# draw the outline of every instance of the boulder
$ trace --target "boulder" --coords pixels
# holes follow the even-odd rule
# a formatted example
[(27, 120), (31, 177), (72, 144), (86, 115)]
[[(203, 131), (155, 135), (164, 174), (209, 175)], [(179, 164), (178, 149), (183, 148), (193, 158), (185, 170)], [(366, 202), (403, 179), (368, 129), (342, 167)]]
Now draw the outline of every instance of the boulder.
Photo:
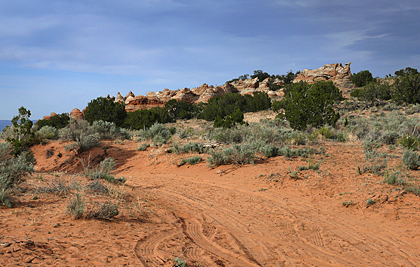
[(145, 109), (149, 109), (155, 107), (164, 107), (165, 103), (160, 101), (156, 98), (150, 98), (143, 96), (139, 95), (130, 100), (126, 105), (125, 108), (127, 112), (132, 112), (138, 110)]
[(313, 70), (305, 69), (297, 76), (293, 82), (296, 83), (302, 81), (308, 83), (313, 83), (319, 81), (332, 81), (335, 83), (340, 84), (346, 82), (350, 82), (351, 77), (351, 73), (350, 66), (351, 62), (344, 64), (344, 66), (340, 63), (327, 64), (322, 67)]
[[(181, 100), (182, 100), (189, 103), (195, 103), (199, 98), (199, 96), (197, 95), (188, 88), (184, 88), (180, 90), (171, 98), (181, 102)], [(164, 101), (167, 99), (163, 100)], [(166, 102), (168, 102), (167, 100)]]
[(123, 98), (120, 92), (118, 92), (117, 95), (116, 99), (113, 101), (116, 102), (124, 103), (125, 101), (124, 96)]
[(125, 100), (129, 97), (133, 97), (134, 99), (135, 96), (133, 92), (131, 91), (126, 95)]
[(54, 112), (51, 112), (51, 114), (49, 116), (47, 115), (46, 114), (43, 118), (43, 120), (49, 120), (53, 117), (58, 115)]
[(70, 118), (73, 118), (77, 120), (84, 119), (84, 115), (78, 108), (74, 108), (70, 113)]

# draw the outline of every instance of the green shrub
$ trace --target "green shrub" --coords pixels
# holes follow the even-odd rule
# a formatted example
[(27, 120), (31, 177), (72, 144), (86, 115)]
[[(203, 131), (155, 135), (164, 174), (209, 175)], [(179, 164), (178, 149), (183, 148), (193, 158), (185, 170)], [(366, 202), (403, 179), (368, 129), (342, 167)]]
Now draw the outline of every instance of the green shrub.
[(129, 112), (126, 119), (124, 123), (125, 128), (138, 130), (150, 128), (152, 125), (157, 124), (169, 123), (174, 122), (174, 118), (171, 116), (167, 110), (163, 108), (155, 107), (156, 108), (138, 110), (133, 112)]
[(119, 214), (118, 206), (109, 201), (106, 202), (102, 204), (100, 203), (95, 203), (94, 207), (88, 212), (86, 214), (86, 218), (91, 218), (103, 220), (111, 220), (111, 219)]
[(393, 99), (396, 103), (400, 104), (404, 103), (409, 104), (413, 104), (420, 103), (420, 74), (416, 74), (414, 75), (405, 75), (396, 79), (393, 85), (394, 91)]
[(85, 205), (85, 201), (81, 194), (80, 193), (76, 193), (74, 197), (69, 200), (66, 210), (66, 212), (72, 215), (73, 215), (74, 219), (79, 219), (83, 217)]
[(103, 121), (116, 123), (114, 124), (119, 127), (122, 126), (127, 116), (127, 112), (126, 112), (124, 103), (115, 103), (112, 99), (108, 99), (103, 97), (99, 97), (89, 102), (84, 113), (85, 120), (92, 124), (93, 122), (101, 120)]
[(78, 154), (85, 152), (94, 147), (100, 146), (100, 138), (99, 134), (85, 134), (83, 133), (77, 138), (76, 143), (71, 144), (69, 150), (76, 150)]
[(405, 69), (402, 69), (398, 71), (395, 71), (395, 75), (399, 77), (408, 76), (412, 76), (418, 74), (418, 70), (410, 67), (406, 67)]
[(301, 157), (307, 158), (309, 155), (314, 154), (324, 154), (323, 149), (322, 147), (320, 152), (318, 149), (314, 148), (305, 149), (299, 148), (295, 150), (291, 150), (287, 145), (279, 150), (279, 154), (280, 156), (284, 156), (288, 158), (296, 157), (300, 156)]
[(218, 116), (215, 118), (213, 126), (217, 128), (221, 127), (226, 128), (231, 128), (237, 124), (244, 124), (243, 118), (244, 120), (244, 115), (242, 111), (238, 108), (236, 108), (234, 112), (230, 115), (227, 115), (223, 120), (222, 118)]
[(149, 146), (150, 148), (150, 144), (147, 144), (145, 143), (143, 144), (136, 150), (141, 151), (145, 151)]
[(194, 156), (196, 157), (191, 157), (186, 160), (188, 164), (193, 165), (198, 163), (202, 161), (202, 157), (198, 156)]
[(241, 164), (254, 163), (254, 157), (256, 150), (248, 145), (235, 145), (231, 148), (228, 148), (221, 151), (211, 151), (208, 153), (212, 156), (207, 157), (207, 161), (208, 161), (211, 167), (216, 167), (220, 165), (237, 164)]
[(13, 147), (14, 155), (17, 156), (23, 152), (29, 150), (30, 147), (36, 144), (41, 142), (41, 140), (35, 136), (33, 129), (32, 131), (33, 122), (30, 120), (31, 112), (30, 110), (26, 110), (24, 107), (20, 107), (18, 111), (19, 113), (18, 115), (13, 117), (12, 122), (14, 133), (14, 135), (6, 138), (6, 141), (10, 142)]
[(329, 139), (334, 139), (335, 137), (335, 133), (333, 128), (332, 127), (324, 126), (322, 127), (318, 130), (318, 133), (324, 137), (324, 138)]
[(209, 138), (217, 141), (218, 142), (226, 144), (238, 144), (243, 142), (246, 130), (244, 127), (238, 125), (234, 127), (230, 128), (222, 129), (214, 129), (210, 134)]
[(181, 147), (179, 144), (174, 144), (172, 147), (172, 152), (178, 154), (195, 152), (200, 154), (204, 153), (205, 149), (204, 145), (200, 143), (192, 143), (190, 142)]
[(192, 136), (194, 132), (193, 129), (190, 128), (188, 129), (177, 128), (176, 133), (176, 134), (180, 139), (184, 139), (188, 138)]
[(85, 175), (88, 176), (91, 180), (101, 179), (105, 180), (111, 183), (125, 183), (126, 179), (123, 177), (117, 178), (117, 179), (112, 175), (110, 173), (114, 168), (116, 163), (115, 163), (114, 159), (113, 159), (109, 157), (100, 162), (99, 167), (92, 169), (86, 168), (85, 171)]
[(393, 145), (397, 144), (398, 140), (400, 137), (400, 136), (397, 132), (393, 131), (389, 131), (391, 132), (386, 132), (382, 137), (382, 142), (388, 145)]
[(350, 96), (357, 97), (359, 100), (364, 101), (369, 103), (372, 105), (376, 105), (379, 99), (380, 100), (389, 100), (392, 98), (393, 94), (393, 90), (391, 86), (387, 82), (383, 83), (371, 82), (366, 85), (361, 89), (357, 89), (352, 92)]
[(369, 198), (367, 201), (367, 205), (372, 205), (376, 203), (375, 201)]
[(48, 126), (53, 127), (57, 129), (60, 129), (65, 127), (69, 124), (70, 118), (68, 113), (64, 113), (51, 117), (50, 119), (46, 120), (45, 119), (39, 120), (35, 123), (38, 127), (40, 129), (45, 126)]
[(334, 101), (343, 99), (340, 90), (330, 82), (317, 82), (310, 85), (306, 83), (300, 82), (286, 86), (284, 90), (285, 95), (281, 105), (284, 107), (286, 119), (290, 122), (290, 125), (293, 129), (302, 130), (306, 129), (308, 124), (316, 128), (326, 125), (334, 126), (339, 118), (339, 114), (334, 112)]
[(399, 171), (391, 171), (389, 170), (385, 172), (384, 177), (384, 183), (386, 183), (390, 185), (396, 184), (396, 183), (400, 185), (404, 184), (404, 181), (402, 177), (401, 176), (401, 172)]
[(34, 162), (34, 158), (28, 152), (23, 152), (16, 157), (10, 157), (10, 146), (5, 145), (1, 145), (0, 148), (2, 155), (0, 155), (0, 184), (1, 200), (1, 204), (8, 206), (12, 206), (9, 197), (13, 192), (16, 187), (24, 181), (27, 175), (31, 175), (34, 171), (33, 166)]
[(416, 113), (420, 113), (420, 104), (416, 103), (418, 104), (413, 105), (409, 105), (409, 107), (403, 111), (407, 115), (411, 115)]
[(173, 99), (172, 99), (165, 104), (165, 108), (170, 116), (176, 120), (179, 119), (190, 119), (195, 117), (201, 112), (202, 108), (200, 105), (194, 105), (183, 100), (178, 101)]
[(282, 102), (275, 100), (274, 102), (273, 100), (272, 106), (272, 110), (275, 112), (277, 112), (284, 108), (282, 105)]
[(39, 131), (38, 129), (37, 134), (41, 137), (39, 138), (46, 139), (50, 139), (54, 140), (58, 139), (59, 135), (59, 134), (58, 130), (54, 127), (50, 126), (46, 125), (48, 126), (43, 126)]
[[(230, 117), (229, 122), (235, 123), (242, 123), (241, 118), (245, 112), (254, 112), (271, 108), (271, 100), (267, 94), (263, 92), (259, 92), (254, 94), (254, 96), (248, 96), (250, 95), (243, 96), (237, 93), (232, 93), (214, 97), (209, 100), (207, 104), (202, 111), (198, 116), (199, 119), (204, 119), (208, 121), (215, 121), (217, 117), (220, 124), (220, 120), (226, 120), (228, 115)], [(230, 124), (226, 122), (226, 125)]]
[(354, 85), (358, 87), (360, 87), (364, 86), (373, 81), (375, 80), (369, 70), (363, 70), (357, 73), (353, 73), (352, 77), (351, 75), (351, 80)]
[(416, 152), (408, 149), (404, 151), (402, 159), (403, 163), (410, 169), (415, 170), (420, 166), (420, 155)]
[(260, 148), (260, 152), (266, 157), (268, 158), (273, 157), (275, 157), (279, 155), (279, 148), (273, 145), (266, 145)]
[(139, 134), (141, 140), (153, 140), (155, 146), (158, 145), (165, 144), (170, 137), (175, 133), (174, 129), (170, 129), (159, 123), (154, 123), (149, 129), (141, 130)]
[(405, 148), (409, 150), (417, 150), (420, 141), (419, 140), (417, 137), (413, 137), (413, 136), (406, 135), (400, 139), (399, 144), (400, 144)]
[(12, 208), (13, 204), (11, 200), (10, 192), (9, 190), (1, 189), (0, 190), (0, 206), (5, 206), (9, 208)]
[(338, 142), (346, 142), (348, 138), (348, 137), (347, 133), (343, 131), (339, 131), (336, 135), (336, 138)]
[(112, 122), (103, 121), (101, 120), (97, 120), (92, 123), (93, 132), (99, 134), (102, 139), (110, 139), (112, 140), (116, 139), (120, 137), (120, 129), (116, 127), (116, 124)]

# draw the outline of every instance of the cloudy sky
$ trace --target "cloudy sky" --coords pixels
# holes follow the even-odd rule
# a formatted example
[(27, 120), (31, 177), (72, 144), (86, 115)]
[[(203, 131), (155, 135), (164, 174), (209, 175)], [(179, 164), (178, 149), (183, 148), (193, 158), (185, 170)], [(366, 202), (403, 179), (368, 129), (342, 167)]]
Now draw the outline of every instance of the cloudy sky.
[(312, 0), (293, 1), (283, 0), (258, 1), (254, 0), (133, 0), (54, 0), (0, 0), (0, 119), (11, 119), (22, 105), (32, 111), (32, 119), (39, 119), (53, 111), (57, 113), (69, 112), (74, 108), (83, 109), (90, 100), (109, 94), (114, 95), (120, 92), (125, 96), (130, 90), (136, 95), (144, 95), (150, 91), (159, 91), (165, 88), (173, 90), (185, 87), (192, 88), (203, 84), (220, 85), (243, 74), (252, 74), (254, 70), (263, 70), (271, 74), (285, 74), (290, 70), (314, 69), (330, 63), (351, 63), (352, 72), (369, 69), (375, 76), (381, 77), (406, 67), (420, 68), (420, 6), (417, 0), (352, 1)]

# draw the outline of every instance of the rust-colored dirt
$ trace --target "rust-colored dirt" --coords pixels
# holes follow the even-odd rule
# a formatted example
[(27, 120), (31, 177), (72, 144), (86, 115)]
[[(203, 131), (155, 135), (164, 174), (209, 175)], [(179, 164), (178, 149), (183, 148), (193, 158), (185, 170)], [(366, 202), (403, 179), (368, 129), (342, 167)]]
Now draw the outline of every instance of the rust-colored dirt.
[[(79, 156), (65, 151), (62, 143), (54, 142), (32, 148), (37, 160), (36, 173), (23, 185), (24, 191), (15, 197), (16, 207), (0, 209), (0, 265), (41, 266), (173, 266), (177, 257), (186, 261), (189, 266), (420, 266), (420, 202), (418, 197), (395, 186), (383, 183), (383, 178), (369, 173), (358, 175), (355, 168), (366, 161), (360, 143), (337, 143), (324, 141), (316, 147), (324, 146), (327, 154), (310, 156), (313, 163), (322, 160), (320, 169), (301, 171), (295, 179), (290, 176), (290, 171), (307, 164), (306, 159), (280, 157), (257, 160), (256, 165), (208, 167), (206, 162), (178, 167), (177, 163), (191, 155), (177, 155), (165, 153), (164, 149), (150, 148), (142, 152), (136, 150), (141, 144), (126, 140), (122, 144), (106, 141), (107, 149), (98, 148)], [(111, 200), (119, 206), (120, 214), (110, 221), (87, 219), (76, 220), (66, 213), (66, 205), (76, 191), (61, 194), (41, 193), (38, 189), (59, 181), (70, 183), (76, 181), (82, 186), (89, 181), (81, 174), (84, 166), (95, 165), (108, 155), (117, 161), (117, 169), (111, 173), (116, 177), (124, 176), (127, 181), (125, 186), (114, 186), (124, 197), (113, 197), (84, 193), (89, 201)], [(388, 164), (395, 167), (401, 164), (401, 158), (392, 158)], [(419, 176), (414, 171), (409, 174), (414, 183)], [(386, 152), (400, 156), (402, 151), (398, 149)], [(374, 200), (375, 204), (367, 205), (367, 199)]]

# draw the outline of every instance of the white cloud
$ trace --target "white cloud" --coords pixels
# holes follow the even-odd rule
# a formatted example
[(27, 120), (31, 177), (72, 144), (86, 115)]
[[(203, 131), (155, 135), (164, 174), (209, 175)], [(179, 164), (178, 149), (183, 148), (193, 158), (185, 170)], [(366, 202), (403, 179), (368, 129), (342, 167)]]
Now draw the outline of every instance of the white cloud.
[(353, 30), (351, 31), (347, 31), (331, 33), (324, 35), (330, 40), (332, 41), (331, 46), (336, 47), (340, 49), (342, 49), (351, 45), (353, 45), (360, 41), (362, 41), (370, 39), (380, 39), (385, 37), (389, 35), (390, 34), (381, 34), (372, 36), (367, 34), (368, 30)]

